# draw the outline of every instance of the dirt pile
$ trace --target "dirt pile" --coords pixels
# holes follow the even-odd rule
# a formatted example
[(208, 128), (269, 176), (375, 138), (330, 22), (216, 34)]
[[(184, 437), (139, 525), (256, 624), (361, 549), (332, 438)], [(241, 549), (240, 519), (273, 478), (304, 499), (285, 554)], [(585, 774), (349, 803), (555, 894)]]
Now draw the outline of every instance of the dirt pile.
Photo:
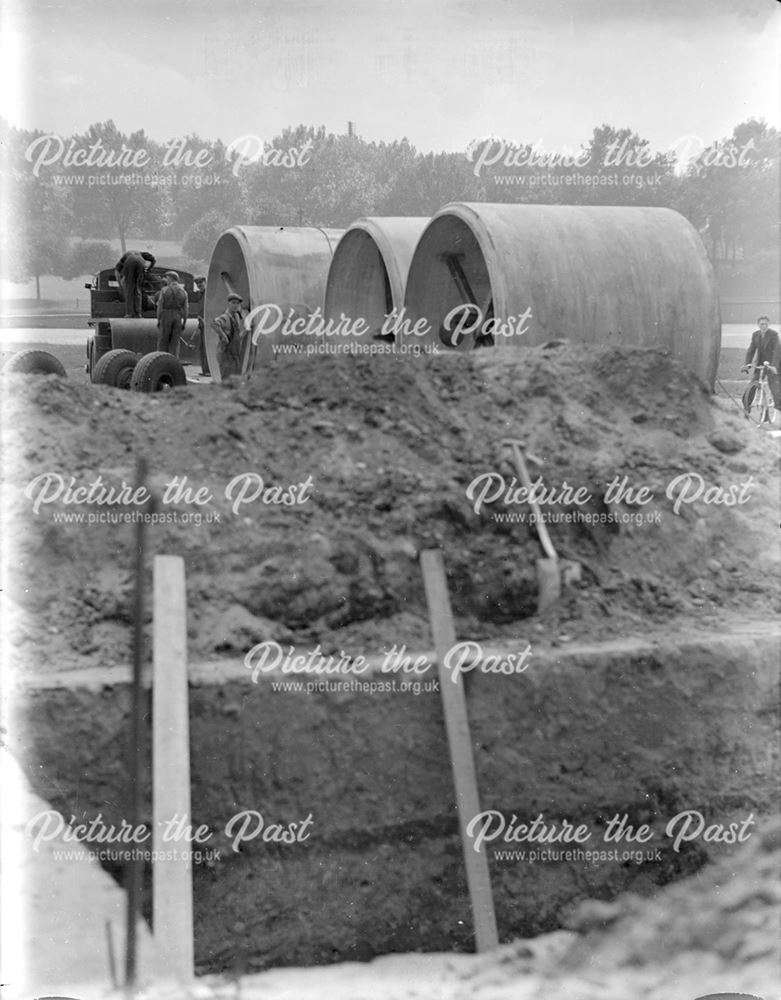
[[(429, 636), (417, 554), (427, 546), (443, 546), (460, 636), (476, 638), (513, 634), (515, 623), (536, 613), (535, 560), (542, 552), (501, 439), (519, 437), (540, 462), (530, 467), (547, 491), (549, 530), (560, 555), (582, 561), (585, 572), (545, 629), (595, 637), (635, 633), (677, 617), (709, 625), (725, 611), (763, 617), (777, 604), (772, 566), (778, 554), (774, 441), (746, 423), (730, 402), (709, 397), (694, 377), (661, 352), (606, 349), (561, 344), (512, 355), (499, 351), (430, 358), (283, 357), (248, 384), (189, 387), (153, 397), (50, 378), (5, 377), (6, 506), (14, 570), (9, 593), (19, 609), (13, 624), (31, 670), (128, 662), (134, 524), (114, 522), (140, 506), (113, 502), (133, 479), (136, 455), (148, 457), (159, 522), (150, 527), (151, 551), (182, 554), (187, 564), (192, 657), (235, 654), (266, 638), (356, 653), (402, 643), (426, 646)], [(92, 504), (71, 491), (97, 483), (116, 494)]]
[[(4, 377), (6, 543), (9, 549), (10, 636), (24, 674), (129, 663), (135, 516), (140, 512), (132, 488), (136, 456), (146, 456), (156, 504), (148, 532), (151, 551), (186, 558), (191, 659), (233, 658), (264, 638), (330, 653), (382, 653), (394, 645), (431, 647), (418, 553), (431, 545), (443, 548), (459, 637), (500, 641), (536, 635), (547, 646), (665, 632), (671, 645), (682, 635), (768, 620), (778, 609), (777, 441), (747, 424), (729, 402), (714, 398), (666, 354), (558, 344), (517, 355), (488, 350), (461, 357), (282, 358), (250, 383), (189, 387), (152, 397), (50, 378)], [(370, 845), (403, 884), (393, 887), (352, 877), (366, 864), (356, 849), (347, 888), (368, 901), (343, 951), (316, 960), (363, 957), (368, 927), (386, 950), (408, 951), (415, 944), (387, 931), (432, 872), (462, 901), (460, 846), (446, 824), (427, 848), (401, 843), (402, 812), (388, 793), (390, 762), (399, 769), (398, 800), (411, 809), (409, 788), (423, 790), (413, 820), (452, 820), (452, 795), (437, 698), (405, 708), (405, 726), (392, 703), (290, 703), (289, 745), (254, 747), (273, 723), (255, 724), (257, 712), (285, 721), (281, 704), (226, 691), (224, 700), (194, 691), (193, 732), (206, 720), (199, 697), (226, 715), (214, 726), (222, 741), (193, 738), (213, 767), (193, 756), (194, 783), (210, 780), (240, 808), (261, 801), (272, 815), (279, 796), (302, 795), (290, 815), (307, 815), (317, 788), (325, 815), (335, 801), (355, 812), (358, 792), (394, 813)], [(505, 695), (493, 679), (470, 693), (470, 711), (478, 745), (489, 750), (479, 782), (484, 795), (510, 812), (523, 800), (521, 781), (536, 769), (500, 753), (496, 719), (513, 735), (527, 711), (537, 745), (561, 748), (562, 762), (550, 762), (551, 793), (540, 808), (553, 809), (565, 783), (580, 804), (585, 781), (580, 743), (549, 715), (557, 693), (573, 699), (566, 720), (586, 729), (583, 746), (597, 746), (609, 764), (592, 779), (618, 810), (661, 780), (674, 785), (681, 760), (687, 780), (685, 801), (659, 799), (677, 813), (706, 771), (702, 800), (711, 805), (717, 797), (701, 753), (734, 770), (736, 750), (726, 725), (709, 734), (702, 706), (721, 712), (722, 705), (663, 685), (652, 656), (635, 672), (619, 662), (601, 687), (588, 663), (576, 677), (564, 661), (540, 681), (539, 698)], [(29, 766), (62, 784), (58, 809), (107, 809), (121, 765), (110, 755), (127, 716), (126, 705), (109, 690), (106, 712), (81, 711), (97, 725), (121, 716), (100, 741), (78, 738), (64, 761), (58, 725), (81, 726), (76, 693), (64, 692), (65, 709), (38, 714), (29, 698)], [(607, 979), (577, 951), (580, 931), (598, 960), (636, 962), (644, 943), (618, 957), (593, 923), (649, 920), (660, 929), (667, 919), (636, 898), (607, 904), (627, 883), (611, 879), (597, 904), (547, 945), (563, 962), (563, 946), (581, 985), (549, 996), (605, 996)], [(580, 561), (584, 572), (553, 614), (538, 616), (535, 560), (542, 554), (502, 439), (522, 438), (548, 495), (543, 506), (559, 556)], [(301, 921), (324, 922), (291, 898), (291, 879), (305, 896), (321, 858), (266, 875), (256, 932), (265, 945), (269, 926), (287, 916), (269, 964), (289, 960), (289, 939), (306, 948)], [(497, 961), (469, 958), (472, 982), (455, 975), (453, 996), (518, 994), (521, 971), (548, 985), (549, 972), (528, 963), (539, 945), (501, 949)], [(252, 958), (254, 927), (234, 928), (233, 900), (252, 897), (238, 864), (209, 896), (200, 871), (199, 903)], [(662, 727), (638, 718), (649, 705), (630, 688), (635, 681), (656, 684), (672, 702), (665, 726), (682, 704), (697, 723), (680, 727), (693, 738), (678, 758), (668, 760)], [(357, 732), (377, 745), (361, 759), (367, 773), (320, 751), (306, 712), (317, 715), (320, 743), (355, 749)], [(735, 656), (719, 671), (753, 697), (751, 665), (741, 674)], [(508, 912), (527, 889), (511, 871), (502, 874)], [(442, 765), (435, 792), (414, 779), (413, 764), (431, 772), (434, 759)], [(204, 949), (211, 969), (231, 967), (210, 937)], [(642, 988), (653, 992), (664, 960), (659, 949)], [(724, 969), (729, 944), (716, 937), (715, 971)], [(348, 912), (326, 885), (323, 906)], [(416, 923), (402, 929), (419, 940), (432, 930)], [(707, 671), (690, 670), (687, 683), (707, 685)], [(303, 746), (326, 768), (323, 777), (309, 765)], [(539, 930), (561, 925), (552, 908)], [(618, 730), (637, 767), (615, 745)], [(443, 911), (437, 885), (430, 920)], [(221, 798), (209, 823), (227, 815)], [(450, 934), (439, 947), (465, 946)], [(664, 871), (645, 888), (655, 892)], [(411, 753), (410, 732), (421, 736)], [(371, 712), (387, 716), (385, 729)]]
[(496, 1000), (544, 997), (554, 1000), (625, 1000), (626, 996), (647, 1000), (667, 1000), (672, 996), (694, 999), (707, 993), (754, 993), (767, 998), (777, 996), (781, 975), (778, 931), (781, 914), (781, 892), (777, 877), (781, 862), (781, 823), (777, 820), (768, 823), (730, 856), (705, 867), (696, 875), (665, 888), (651, 901), (626, 893), (610, 903), (588, 901), (578, 904), (569, 925), (581, 933), (560, 932), (529, 941), (519, 941), (484, 959), (483, 968), (471, 977), (472, 997), (490, 996)]

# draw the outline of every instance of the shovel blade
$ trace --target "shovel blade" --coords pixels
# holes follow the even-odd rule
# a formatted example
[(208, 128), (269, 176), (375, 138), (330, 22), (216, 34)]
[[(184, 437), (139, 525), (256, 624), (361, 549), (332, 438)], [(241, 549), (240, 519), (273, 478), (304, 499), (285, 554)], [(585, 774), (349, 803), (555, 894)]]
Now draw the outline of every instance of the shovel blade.
[(536, 561), (536, 566), (538, 586), (538, 614), (543, 614), (558, 602), (561, 591), (560, 566), (558, 559), (542, 558)]

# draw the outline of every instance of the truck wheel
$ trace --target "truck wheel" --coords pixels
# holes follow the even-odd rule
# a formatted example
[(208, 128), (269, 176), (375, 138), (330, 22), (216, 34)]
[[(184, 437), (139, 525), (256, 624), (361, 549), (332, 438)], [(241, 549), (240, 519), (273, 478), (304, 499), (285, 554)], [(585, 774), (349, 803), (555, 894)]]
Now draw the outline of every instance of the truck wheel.
[(13, 355), (6, 363), (3, 369), (5, 373), (26, 374), (39, 374), (43, 375), (54, 374), (66, 378), (66, 370), (58, 358), (47, 352), (35, 349), (21, 351)]
[(117, 349), (108, 352), (99, 359), (93, 371), (93, 383), (102, 384), (129, 390), (133, 373), (139, 359), (134, 352), (122, 349)]
[(137, 364), (133, 373), (130, 385), (132, 391), (152, 393), (169, 390), (177, 386), (182, 386), (186, 384), (186, 375), (183, 367), (176, 357), (164, 352), (155, 352), (142, 357)]

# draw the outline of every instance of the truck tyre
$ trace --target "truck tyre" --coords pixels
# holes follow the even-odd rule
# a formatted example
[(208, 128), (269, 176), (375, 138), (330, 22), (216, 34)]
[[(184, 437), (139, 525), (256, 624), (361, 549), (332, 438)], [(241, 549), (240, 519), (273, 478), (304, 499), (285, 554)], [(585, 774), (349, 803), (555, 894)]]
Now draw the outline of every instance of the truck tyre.
[(5, 373), (24, 374), (37, 374), (46, 375), (53, 374), (66, 378), (66, 370), (57, 357), (45, 351), (34, 349), (19, 351), (8, 360), (3, 369)]
[(137, 364), (133, 373), (130, 385), (132, 391), (152, 393), (169, 390), (177, 386), (182, 386), (186, 384), (186, 375), (183, 367), (176, 357), (165, 352), (155, 352), (142, 357)]
[(108, 352), (99, 359), (93, 370), (93, 383), (102, 384), (129, 390), (133, 373), (139, 359), (134, 352), (122, 349), (117, 349)]

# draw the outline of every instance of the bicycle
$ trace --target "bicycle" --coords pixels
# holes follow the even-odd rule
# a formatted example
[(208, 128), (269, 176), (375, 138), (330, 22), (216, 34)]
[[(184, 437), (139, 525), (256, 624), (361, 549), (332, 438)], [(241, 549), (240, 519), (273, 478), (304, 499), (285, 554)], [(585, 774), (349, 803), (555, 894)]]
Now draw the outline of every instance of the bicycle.
[(744, 392), (742, 398), (743, 407), (746, 418), (760, 425), (766, 422), (773, 424), (776, 420), (777, 414), (774, 398), (769, 385), (768, 374), (776, 375), (778, 370), (767, 361), (760, 365), (748, 365), (743, 367), (742, 372), (753, 368), (752, 381)]

